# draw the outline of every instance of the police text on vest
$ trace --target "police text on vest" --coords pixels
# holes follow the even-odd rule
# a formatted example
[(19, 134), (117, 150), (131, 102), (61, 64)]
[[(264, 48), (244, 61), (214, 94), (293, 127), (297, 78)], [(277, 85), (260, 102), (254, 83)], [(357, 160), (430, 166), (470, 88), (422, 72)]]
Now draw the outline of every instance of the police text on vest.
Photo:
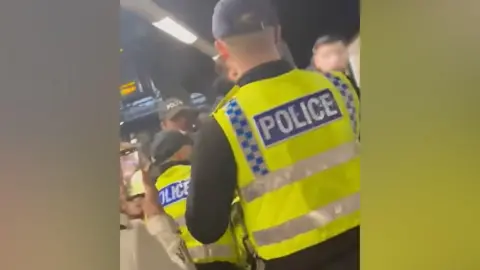
[(188, 189), (190, 180), (188, 179), (189, 180), (184, 180), (173, 183), (160, 190), (158, 199), (160, 204), (165, 207), (171, 204), (175, 203), (179, 201), (187, 198), (188, 194)]
[(265, 147), (268, 147), (276, 143), (327, 124), (342, 117), (342, 114), (338, 105), (336, 102), (332, 93), (329, 89), (324, 89), (313, 94), (306, 96), (300, 98), (279, 106), (257, 115), (253, 117), (254, 120)]

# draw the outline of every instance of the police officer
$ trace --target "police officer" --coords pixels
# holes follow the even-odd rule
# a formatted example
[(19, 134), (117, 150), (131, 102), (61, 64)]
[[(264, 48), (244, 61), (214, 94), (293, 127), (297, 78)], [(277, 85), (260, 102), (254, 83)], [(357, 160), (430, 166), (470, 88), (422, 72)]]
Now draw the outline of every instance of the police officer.
[(176, 98), (169, 98), (160, 103), (159, 110), (159, 116), (161, 120), (161, 126), (162, 130), (176, 130), (186, 134), (193, 132), (194, 128), (194, 124), (200, 112), (198, 109), (188, 105), (180, 99)]
[[(349, 55), (347, 43), (344, 38), (332, 35), (326, 35), (318, 38), (315, 43), (312, 50), (313, 53), (311, 65), (306, 69), (323, 73), (327, 75), (327, 77), (338, 82), (337, 86), (341, 92), (345, 102), (350, 102), (354, 103), (359, 102), (361, 93), (360, 89), (353, 78), (348, 75), (349, 67)], [(341, 80), (332, 75), (332, 72), (338, 72), (347, 78), (343, 83), (340, 83)], [(357, 135), (360, 139), (360, 131), (358, 126), (356, 126)], [(355, 113), (357, 118), (359, 118), (360, 111), (358, 109)]]
[[(180, 99), (175, 97), (171, 97), (164, 100), (159, 103), (158, 110), (160, 122), (160, 126), (161, 130), (175, 130), (192, 137), (196, 129), (197, 122), (200, 111), (196, 108), (190, 106)], [(149, 177), (155, 181), (160, 174), (157, 166), (154, 162), (151, 167), (149, 171)]]
[(237, 269), (241, 263), (237, 251), (236, 240), (231, 229), (225, 231), (217, 241), (208, 245), (204, 245), (196, 240), (190, 234), (186, 228), (184, 218), (185, 211), (190, 179), (190, 166), (189, 159), (192, 147), (191, 139), (177, 131), (162, 131), (156, 135), (152, 143), (152, 155), (155, 163), (159, 164), (160, 171), (160, 175), (156, 181), (156, 187), (159, 192), (159, 201), (167, 213), (175, 219), (180, 228), (182, 237), (186, 243), (189, 252), (198, 270), (224, 270)]
[(316, 40), (312, 50), (313, 54), (310, 66), (307, 69), (322, 72), (328, 72), (337, 71), (346, 74), (353, 89), (360, 98), (360, 90), (354, 79), (352, 77), (347, 75), (349, 68), (349, 55), (347, 43), (343, 38), (333, 35), (326, 35), (320, 37)]
[[(179, 234), (177, 226), (173, 220), (157, 202), (158, 192), (148, 177), (145, 171), (149, 165), (145, 163), (138, 164), (137, 171), (131, 178), (122, 170), (126, 167), (120, 166), (120, 225), (121, 237), (120, 250), (123, 255), (121, 259), (120, 269), (129, 269), (133, 270), (138, 269), (138, 263), (142, 261), (146, 258), (135, 249), (130, 241), (132, 233), (127, 231), (133, 229), (131, 219), (141, 218), (145, 219), (146, 228), (151, 235), (157, 241), (162, 245), (165, 252), (173, 263), (183, 270), (195, 270), (195, 266), (189, 255), (184, 243)], [(126, 143), (121, 143), (120, 148), (120, 155), (135, 151), (137, 146)], [(170, 267), (163, 256), (153, 258), (160, 263), (157, 267)], [(141, 202), (136, 202), (131, 198), (142, 194)], [(142, 246), (144, 242), (137, 242), (137, 245)]]
[(238, 190), (249, 239), (257, 255), (265, 261), (266, 270), (292, 269), (301, 270), (326, 269), (359, 270), (359, 194), (360, 182), (356, 130), (358, 119), (356, 115), (358, 100), (346, 103), (338, 86), (347, 82), (345, 76), (336, 72), (327, 77), (322, 74), (296, 69), (282, 59), (276, 48), (278, 21), (270, 6), (264, 0), (220, 0), (215, 8), (213, 18), (213, 34), (216, 40), (215, 44), (220, 56), (239, 72), (238, 87), (229, 92), (229, 100), (215, 112), (210, 120), (205, 122), (199, 134), (192, 158), (192, 175), (187, 202), (186, 220), (189, 231), (197, 240), (205, 244), (215, 243), (227, 229), (232, 200)]

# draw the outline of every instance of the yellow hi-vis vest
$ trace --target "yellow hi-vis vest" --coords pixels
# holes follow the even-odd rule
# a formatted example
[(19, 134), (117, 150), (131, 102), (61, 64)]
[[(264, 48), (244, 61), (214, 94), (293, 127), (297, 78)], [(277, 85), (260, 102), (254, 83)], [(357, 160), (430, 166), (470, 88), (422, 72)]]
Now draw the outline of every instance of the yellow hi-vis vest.
[(296, 69), (281, 76), (250, 83), (237, 89), (231, 99), (212, 115), (222, 128), (228, 139), (234, 154), (238, 169), (237, 180), (244, 217), (250, 240), (258, 256), (266, 260), (284, 257), (325, 241), (359, 225), (360, 221), (359, 204), (360, 177), (358, 148), (355, 131), (349, 116), (349, 111), (340, 91), (327, 77), (316, 73)]
[(177, 165), (168, 169), (158, 177), (155, 185), (159, 193), (159, 202), (163, 205), (165, 212), (174, 218), (180, 229), (182, 239), (183, 239), (192, 258), (195, 263), (207, 263), (220, 261), (238, 264), (238, 259), (235, 239), (230, 227), (220, 240), (213, 244), (205, 245), (197, 241), (188, 231), (185, 220), (186, 204), (186, 200), (188, 193), (188, 188), (190, 180), (191, 167), (187, 165)]

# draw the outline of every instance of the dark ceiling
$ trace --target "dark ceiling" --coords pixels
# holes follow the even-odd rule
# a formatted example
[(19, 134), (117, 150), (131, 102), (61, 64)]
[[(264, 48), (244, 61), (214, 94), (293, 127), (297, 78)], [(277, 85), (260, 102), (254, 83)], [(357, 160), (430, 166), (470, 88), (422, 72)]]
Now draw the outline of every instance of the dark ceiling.
[[(122, 69), (136, 70), (139, 76), (150, 77), (165, 96), (183, 96), (188, 92), (202, 92), (208, 94), (212, 87), (212, 83), (215, 78), (213, 62), (210, 58), (189, 46), (185, 45), (155, 28), (149, 22), (130, 12), (122, 10), (120, 16), (120, 28), (121, 46), (124, 50), (122, 62)], [(319, 35), (330, 34), (341, 35), (348, 39), (354, 37), (359, 31), (359, 0), (272, 0), (276, 6), (281, 20), (283, 36), (289, 46), (296, 63), (300, 68), (308, 65), (311, 54), (311, 48), (314, 41)], [(211, 18), (216, 0), (154, 0), (158, 5), (172, 13), (195, 31), (205, 40), (213, 41), (211, 33)], [(122, 75), (124, 82), (132, 78)]]

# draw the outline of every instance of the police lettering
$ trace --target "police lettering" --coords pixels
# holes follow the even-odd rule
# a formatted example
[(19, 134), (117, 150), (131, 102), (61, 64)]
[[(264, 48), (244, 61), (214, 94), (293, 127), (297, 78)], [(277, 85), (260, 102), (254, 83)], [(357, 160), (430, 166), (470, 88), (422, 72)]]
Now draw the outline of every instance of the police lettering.
[(190, 180), (188, 179), (189, 180), (184, 180), (176, 182), (167, 186), (159, 191), (159, 203), (163, 206), (165, 207), (171, 204), (187, 198), (188, 194), (188, 189)]
[(308, 96), (303, 97), (274, 108), (258, 115), (254, 116), (254, 120), (265, 147), (267, 147), (296, 135), (300, 134), (329, 123), (342, 117), (341, 111), (330, 90), (325, 89)]
[(169, 110), (178, 106), (184, 105), (183, 104), (183, 102), (181, 100), (175, 99), (173, 100), (167, 104), (166, 105), (167, 110)]

